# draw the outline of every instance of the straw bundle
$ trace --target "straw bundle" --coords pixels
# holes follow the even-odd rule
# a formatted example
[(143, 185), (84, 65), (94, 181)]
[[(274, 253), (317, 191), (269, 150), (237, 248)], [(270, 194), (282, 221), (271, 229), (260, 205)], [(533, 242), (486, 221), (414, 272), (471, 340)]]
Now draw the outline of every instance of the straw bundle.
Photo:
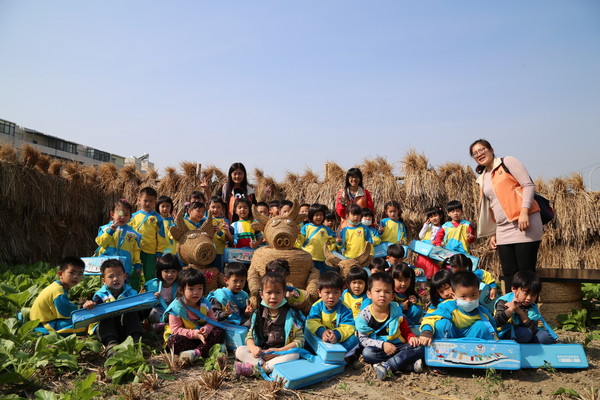
[(120, 193), (122, 197), (129, 201), (130, 203), (135, 204), (141, 187), (141, 177), (135, 166), (136, 165), (127, 165), (119, 170), (118, 175), (117, 181), (115, 183), (115, 189)]
[(217, 192), (227, 181), (227, 174), (225, 173), (214, 165), (210, 165), (203, 169), (203, 177), (207, 179), (210, 191), (214, 196)]
[(255, 192), (257, 197), (257, 201), (262, 201), (269, 202), (275, 200), (284, 200), (285, 196), (283, 189), (278, 185), (272, 177), (267, 177), (261, 169), (254, 169), (255, 183)]
[[(476, 184), (476, 179), (474, 174), (470, 167), (464, 167), (457, 163), (446, 163), (439, 167), (438, 172), (440, 178), (444, 185), (448, 201), (455, 200), (459, 200), (463, 205), (464, 219), (471, 221), (475, 220), (476, 212), (476, 207), (478, 199)], [(441, 206), (446, 205), (442, 203)]]
[(52, 175), (59, 176), (62, 174), (62, 162), (61, 162), (57, 160), (53, 160), (50, 164), (50, 165), (48, 169), (48, 173)]
[(333, 162), (327, 162), (325, 165), (325, 179), (318, 185), (311, 185), (310, 190), (306, 190), (306, 195), (309, 202), (323, 204), (333, 211), (335, 210), (335, 197), (338, 190), (344, 187), (344, 181), (346, 172), (338, 165)]
[(21, 148), (21, 155), (24, 165), (30, 168), (35, 167), (41, 154), (38, 150), (28, 144), (24, 144)]
[(12, 146), (7, 145), (3, 145), (1, 146), (0, 147), (0, 162), (3, 162), (14, 163), (18, 162), (18, 158), (17, 154), (15, 150)]
[(179, 204), (179, 198), (176, 198), (176, 196), (179, 192), (181, 181), (181, 176), (177, 173), (176, 169), (168, 166), (165, 170), (165, 175), (160, 181), (158, 185), (157, 190), (159, 196), (165, 195), (171, 197), (174, 203), (175, 204)]
[(384, 217), (384, 205), (387, 201), (394, 200), (399, 201), (402, 206), (405, 202), (405, 194), (402, 186), (398, 183), (397, 178), (393, 172), (393, 166), (383, 157), (378, 157), (373, 160), (364, 160), (362, 165), (358, 166), (363, 174), (363, 179), (364, 187), (370, 192), (374, 202), (375, 208), (375, 218), (378, 220)]
[(421, 213), (422, 216), (428, 208), (445, 204), (446, 199), (446, 189), (443, 182), (438, 176), (435, 170), (428, 168), (428, 162), (423, 154), (417, 154), (415, 150), (410, 150), (402, 161), (405, 176), (404, 185), (406, 193), (405, 208)]

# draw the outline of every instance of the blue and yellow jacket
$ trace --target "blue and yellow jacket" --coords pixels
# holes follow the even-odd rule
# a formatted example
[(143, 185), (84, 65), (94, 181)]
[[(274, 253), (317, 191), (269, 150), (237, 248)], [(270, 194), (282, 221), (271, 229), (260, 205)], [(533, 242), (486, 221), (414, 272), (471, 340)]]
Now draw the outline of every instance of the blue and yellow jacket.
[(124, 265), (127, 274), (131, 276), (132, 267), (137, 270), (141, 268), (140, 249), (141, 235), (128, 225), (119, 227), (115, 230), (111, 229), (112, 223), (111, 222), (99, 228), (98, 235), (96, 238), (96, 242), (100, 248), (99, 254), (106, 256), (123, 256), (128, 260)]
[(152, 210), (148, 212), (141, 210), (133, 214), (129, 224), (137, 233), (141, 234), (140, 250), (147, 254), (156, 254), (157, 257), (162, 256), (167, 242), (164, 230), (164, 226), (161, 215)]
[(224, 255), (224, 250), (228, 244), (228, 239), (226, 234), (222, 226), (223, 222), (226, 222), (229, 226), (229, 219), (221, 217), (219, 218), (213, 216), (212, 221), (213, 228), (216, 225), (219, 229), (213, 237), (213, 243), (215, 246), (216, 254), (220, 255)]
[[(361, 223), (355, 226), (349, 225), (342, 229), (340, 233), (341, 239), (338, 243), (338, 246), (345, 257), (352, 258), (356, 258), (364, 251), (367, 242), (371, 243), (374, 246), (381, 243), (381, 238), (371, 235), (371, 231)], [(372, 247), (371, 254), (373, 254), (374, 250)]]
[(342, 294), (342, 301), (346, 307), (348, 307), (352, 312), (354, 318), (356, 318), (362, 308), (362, 304), (364, 300), (368, 299), (366, 292), (359, 296), (355, 296), (348, 288)]
[[(507, 323), (501, 326), (497, 316), (498, 310), (495, 310), (495, 319), (498, 325), (497, 329), (499, 338), (509, 339), (513, 336), (512, 331), (514, 327), (523, 325), (523, 322), (520, 317), (516, 312), (513, 312)], [(546, 323), (541, 314), (538, 305), (535, 303), (531, 303), (527, 309), (527, 316), (530, 321), (536, 321), (535, 327), (541, 320), (543, 323), (545, 328), (552, 337), (556, 340), (557, 336), (550, 326)], [(515, 293), (511, 292), (495, 300), (495, 306), (501, 301), (505, 303), (513, 301)]]
[(478, 278), (479, 278), (480, 282), (484, 282), (482, 283), (489, 285), (490, 288), (494, 288), (497, 287), (496, 282), (491, 273), (482, 269), (478, 269), (473, 271)]
[(307, 223), (301, 227), (298, 242), (301, 243), (301, 248), (311, 254), (313, 261), (321, 262), (325, 261), (324, 248), (325, 244), (330, 245), (330, 250), (334, 250), (336, 235), (334, 231), (323, 225), (316, 225), (312, 223)]
[(469, 254), (469, 248), (468, 243), (473, 242), (474, 239), (468, 240), (468, 233), (471, 233), (474, 238), (475, 233), (469, 221), (462, 220), (457, 224), (452, 221), (444, 223), (437, 233), (434, 239), (433, 244), (437, 246), (442, 246), (450, 250)]
[(495, 327), (495, 322), (493, 318), (486, 307), (480, 306), (474, 310), (468, 313), (460, 309), (457, 305), (456, 300), (445, 300), (434, 310), (430, 311), (424, 316), (420, 327), (421, 333), (431, 332), (431, 334), (435, 333), (435, 322), (442, 319), (449, 319), (457, 329), (464, 329), (469, 327), (474, 323), (482, 318), (482, 316)]
[[(161, 282), (158, 278), (154, 278), (144, 283), (144, 291), (154, 293), (160, 293), (162, 287)], [(171, 287), (171, 302), (176, 298), (178, 289), (178, 284), (176, 280)], [(160, 310), (164, 312), (166, 308), (160, 301), (153, 307)], [(165, 303), (166, 305), (166, 300)]]
[(351, 310), (340, 300), (336, 306), (329, 311), (322, 300), (318, 300), (311, 308), (307, 320), (307, 327), (311, 333), (320, 338), (325, 330), (329, 329), (333, 331), (338, 341), (341, 342), (345, 341), (355, 333), (355, 327), (353, 314)]
[(165, 218), (163, 216), (163, 228), (165, 235), (165, 240), (166, 238), (165, 245), (164, 254), (170, 253), (175, 254), (177, 249), (176, 248), (176, 244), (174, 239), (170, 231), (171, 226), (176, 226), (176, 223), (173, 217), (169, 217)]
[[(127, 284), (124, 284), (121, 293), (115, 298), (110, 289), (107, 285), (103, 285), (93, 296), (92, 300), (97, 304), (110, 302), (122, 299), (136, 295), (139, 293)], [(98, 323), (94, 323), (88, 326), (88, 330), (89, 334), (93, 334), (98, 326)]]
[(60, 334), (81, 333), (87, 331), (86, 327), (75, 330), (73, 329), (70, 316), (72, 312), (78, 309), (78, 306), (70, 301), (68, 297), (68, 289), (63, 286), (59, 281), (55, 281), (41, 291), (35, 300), (31, 308), (29, 316), (30, 320), (39, 320), (41, 327), (45, 328), (48, 332), (55, 331)]
[[(212, 303), (213, 298), (224, 308), (229, 302), (232, 312), (226, 319), (226, 321), (236, 325), (240, 325), (243, 319), (248, 319), (241, 316), (245, 315), (246, 304), (249, 299), (249, 295), (243, 290), (237, 293), (234, 293), (229, 289), (225, 287), (214, 290), (207, 297), (207, 302)], [(218, 317), (217, 320), (221, 320)]]
[(406, 235), (406, 228), (403, 222), (399, 221), (392, 220), (391, 218), (385, 218), (381, 220), (379, 225), (384, 228), (383, 232), (380, 236), (382, 242), (386, 242), (397, 243), (405, 244), (407, 240)]
[[(399, 305), (394, 302), (390, 302), (390, 311), (387, 324), (377, 333), (368, 323), (371, 318), (375, 319), (370, 306), (364, 308), (355, 319), (356, 329), (360, 334), (367, 335), (371, 339), (384, 342), (390, 342), (395, 344), (404, 343), (407, 341), (405, 336), (409, 336), (411, 331), (409, 327), (406, 319), (403, 314), (402, 309)], [(385, 332), (389, 335), (382, 335), (380, 332)], [(405, 334), (403, 335), (403, 329)]]

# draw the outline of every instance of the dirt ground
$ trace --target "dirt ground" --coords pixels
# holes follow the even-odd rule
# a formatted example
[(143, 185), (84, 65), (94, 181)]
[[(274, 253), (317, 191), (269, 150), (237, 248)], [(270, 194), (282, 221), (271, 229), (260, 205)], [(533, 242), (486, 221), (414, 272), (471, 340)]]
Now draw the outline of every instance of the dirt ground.
[[(133, 393), (140, 393), (140, 398), (155, 399), (262, 399), (266, 400), (283, 399), (330, 399), (334, 398), (369, 399), (418, 399), (500, 399), (558, 399), (562, 397), (552, 394), (561, 387), (574, 390), (580, 394), (590, 393), (593, 384), (597, 388), (600, 383), (600, 341), (596, 340), (590, 343), (587, 349), (587, 355), (590, 366), (585, 370), (558, 370), (552, 371), (548, 369), (487, 372), (483, 370), (458, 369), (448, 369), (447, 374), (442, 375), (429, 371), (419, 374), (396, 375), (393, 379), (382, 382), (375, 380), (369, 367), (357, 370), (347, 366), (345, 373), (333, 379), (296, 391), (283, 389), (281, 385), (252, 377), (239, 379), (231, 372), (224, 374), (224, 379), (217, 390), (207, 389), (201, 380), (209, 381), (211, 377), (198, 366), (193, 366), (180, 370), (176, 381), (164, 382), (161, 387), (153, 392), (132, 386)], [(584, 339), (584, 334), (558, 331), (560, 339), (582, 343)], [(563, 395), (565, 399), (570, 397)]]

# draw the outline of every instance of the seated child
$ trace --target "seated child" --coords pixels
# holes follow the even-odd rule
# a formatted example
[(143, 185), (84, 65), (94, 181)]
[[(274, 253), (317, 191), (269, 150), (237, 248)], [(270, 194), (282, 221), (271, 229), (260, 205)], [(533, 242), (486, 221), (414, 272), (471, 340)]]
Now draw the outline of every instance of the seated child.
[(314, 204), (309, 207), (308, 214), (309, 222), (301, 227), (298, 239), (301, 243), (301, 248), (310, 254), (312, 258), (314, 266), (321, 274), (333, 269), (325, 264), (324, 247), (327, 243), (332, 251), (331, 246), (335, 247), (336, 235), (334, 231), (323, 225), (325, 206), (320, 204)]
[[(541, 290), (541, 282), (538, 276), (534, 272), (528, 271), (519, 271), (513, 276), (511, 292), (501, 297), (496, 301), (494, 318), (499, 330), (498, 336), (502, 339), (513, 339), (519, 343), (531, 343), (552, 344), (556, 342), (557, 336), (544, 320), (535, 301)], [(547, 330), (538, 329), (538, 325), (541, 320)]]
[(291, 210), (294, 204), (292, 201), (285, 199), (281, 201), (279, 211), (279, 215), (283, 215), (288, 214)]
[(294, 360), (299, 358), (299, 352), (292, 352), (288, 354), (279, 354), (275, 352), (283, 352), (304, 347), (303, 320), (302, 314), (291, 308), (285, 298), (285, 280), (283, 276), (275, 272), (269, 272), (262, 277), (260, 294), (262, 299), (257, 309), (252, 315), (250, 327), (246, 341), (246, 346), (241, 346), (236, 349), (235, 357), (239, 360), (234, 367), (237, 374), (247, 376), (252, 374), (254, 368), (260, 362), (266, 373), (271, 373), (275, 364)]
[(406, 244), (407, 239), (406, 236), (406, 228), (401, 218), (402, 211), (399, 202), (393, 200), (384, 204), (384, 211), (387, 217), (381, 220), (378, 229), (382, 242)]
[[(356, 204), (350, 204), (347, 208), (347, 213), (346, 218), (347, 226), (342, 229), (337, 239), (338, 246), (343, 255), (348, 258), (356, 258), (363, 252), (368, 242), (374, 246), (380, 244), (381, 240), (376, 236), (372, 236), (371, 231), (365, 226), (360, 223), (362, 216), (362, 209)], [(372, 247), (371, 252), (373, 253), (374, 249)]]
[(187, 207), (187, 213), (184, 217), (184, 221), (187, 227), (191, 230), (197, 229), (201, 228), (205, 221), (205, 204), (200, 201), (195, 201), (188, 204)]
[(338, 272), (330, 271), (320, 276), (318, 283), (318, 292), (320, 299), (311, 307), (310, 312), (307, 318), (307, 327), (310, 332), (325, 342), (332, 343), (339, 343), (348, 351), (347, 356), (351, 356), (358, 344), (358, 340), (355, 334), (354, 318), (351, 310), (343, 304), (341, 300), (344, 283)]
[(451, 220), (451, 221), (444, 223), (438, 231), (433, 240), (433, 244), (437, 246), (442, 246), (453, 251), (457, 251), (469, 254), (469, 249), (468, 244), (474, 242), (476, 238), (475, 232), (469, 221), (463, 220), (463, 207), (461, 202), (457, 200), (452, 200), (447, 205), (447, 213)]
[(423, 368), (424, 348), (419, 345), (419, 339), (411, 330), (407, 321), (400, 307), (393, 301), (394, 293), (394, 281), (388, 273), (375, 273), (369, 278), (367, 296), (371, 300), (371, 304), (361, 310), (356, 320), (356, 327), (360, 343), (363, 348), (362, 356), (366, 362), (373, 365), (377, 379), (384, 380), (390, 371), (395, 372), (422, 372)]
[(216, 344), (222, 344), (225, 339), (225, 333), (223, 329), (214, 326), (206, 321), (206, 316), (214, 320), (214, 315), (210, 309), (210, 305), (203, 296), (206, 284), (204, 274), (193, 268), (185, 268), (179, 275), (178, 297), (170, 304), (163, 314), (163, 322), (168, 322), (164, 332), (165, 345), (179, 355), (180, 359), (192, 362), (200, 357), (207, 357), (211, 348)]
[(422, 304), (420, 298), (415, 289), (415, 272), (408, 264), (401, 262), (393, 266), (390, 273), (394, 281), (394, 301), (398, 303), (402, 309), (408, 321), (409, 325), (419, 325), (423, 314)]
[(456, 254), (444, 260), (443, 267), (451, 269), (452, 272), (471, 271), (478, 277), (480, 283), (480, 287), (487, 285), (489, 288), (489, 296), (490, 300), (495, 300), (497, 295), (497, 287), (496, 282), (491, 273), (480, 268), (474, 271), (472, 271), (472, 261), (470, 258), (463, 254)]
[(427, 311), (428, 313), (436, 309), (439, 303), (453, 298), (453, 294), (451, 284), (452, 272), (444, 269), (439, 271), (433, 275), (430, 284), (430, 296), (431, 302)]
[(254, 309), (250, 305), (248, 294), (243, 290), (247, 279), (247, 267), (243, 264), (239, 262), (231, 262), (226, 265), (224, 270), (226, 287), (220, 288), (215, 290), (208, 295), (207, 299), (211, 306), (212, 311), (217, 321), (222, 322), (226, 322), (238, 325), (249, 326), (250, 322), (249, 319)]
[(356, 318), (362, 307), (363, 300), (367, 299), (366, 290), (368, 279), (368, 275), (364, 268), (360, 267), (353, 267), (348, 274), (346, 282), (348, 288), (342, 292), (342, 301), (352, 312), (354, 318)]
[(29, 316), (30, 320), (38, 320), (39, 324), (36, 330), (47, 333), (54, 331), (62, 335), (69, 335), (73, 333), (83, 333), (88, 329), (84, 327), (78, 330), (74, 330), (70, 316), (72, 312), (80, 308), (69, 300), (68, 293), (69, 289), (77, 285), (82, 279), (85, 266), (84, 262), (78, 257), (66, 257), (59, 263), (58, 280), (52, 283), (41, 291), (35, 300), (31, 308)]
[(421, 325), (421, 335), (419, 339), (422, 345), (429, 345), (432, 339), (457, 338), (464, 337), (479, 338), (493, 341), (495, 333), (495, 323), (487, 308), (479, 305), (479, 282), (477, 276), (467, 270), (453, 274), (451, 281), (453, 293), (453, 300), (447, 300), (438, 304), (437, 309), (426, 314)]
[[(139, 314), (138, 312), (129, 312), (113, 317), (101, 320), (97, 325), (90, 326), (90, 333), (96, 331), (99, 339), (105, 347), (107, 357), (110, 357), (114, 352), (110, 350), (130, 336), (136, 341), (140, 340), (142, 333), (142, 327)], [(103, 262), (100, 268), (103, 286), (95, 293), (91, 301), (85, 302), (84, 307), (90, 309), (99, 304), (123, 299), (138, 294), (132, 287), (125, 283), (127, 276), (124, 266), (119, 260), (110, 259)]]
[(155, 327), (162, 330), (165, 324), (161, 323), (163, 313), (171, 302), (177, 297), (178, 285), (177, 281), (178, 275), (182, 268), (178, 260), (175, 255), (168, 253), (157, 260), (156, 267), (156, 278), (150, 280), (144, 283), (143, 292), (154, 292), (159, 300), (159, 302), (149, 313), (148, 320), (152, 322), (158, 323)]

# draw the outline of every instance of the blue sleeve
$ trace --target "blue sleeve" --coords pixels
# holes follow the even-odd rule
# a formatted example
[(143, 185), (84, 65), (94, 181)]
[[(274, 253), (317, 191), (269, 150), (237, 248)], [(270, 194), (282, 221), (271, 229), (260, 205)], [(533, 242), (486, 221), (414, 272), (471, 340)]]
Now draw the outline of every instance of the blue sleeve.
[(340, 325), (350, 325), (355, 326), (355, 322), (352, 311), (348, 308), (348, 307), (345, 306), (341, 307), (340, 316), (340, 320), (339, 318)]
[(69, 318), (72, 312), (79, 308), (68, 299), (67, 295), (63, 294), (55, 298), (53, 302), (59, 314), (65, 317)]

